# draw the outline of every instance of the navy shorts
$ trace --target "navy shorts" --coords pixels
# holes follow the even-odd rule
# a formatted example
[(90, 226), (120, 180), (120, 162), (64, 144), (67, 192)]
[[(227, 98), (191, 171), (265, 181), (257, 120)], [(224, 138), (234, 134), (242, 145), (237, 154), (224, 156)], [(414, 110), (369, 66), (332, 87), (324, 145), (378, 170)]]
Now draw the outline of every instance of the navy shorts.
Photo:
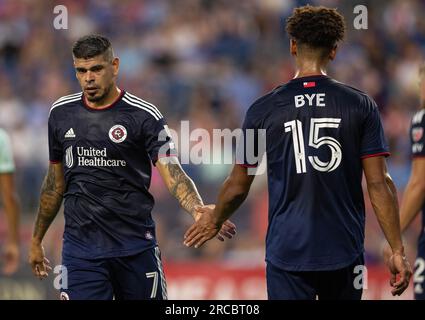
[(159, 248), (156, 247), (131, 256), (97, 259), (85, 259), (70, 257), (63, 253), (62, 264), (66, 269), (66, 273), (62, 272), (63, 278), (67, 274), (66, 278), (62, 279), (61, 284), (62, 286), (60, 298), (64, 300), (109, 300), (113, 299), (120, 300), (140, 300), (148, 299), (163, 300), (167, 299), (166, 284), (162, 266)]
[(366, 274), (362, 268), (364, 265), (364, 259), (363, 254), (348, 267), (336, 270), (328, 271), (303, 271), (295, 272), (283, 270), (267, 262), (267, 268), (266, 272), (268, 299), (273, 300), (314, 300), (317, 298), (320, 300), (360, 300), (362, 295), (362, 286), (363, 282), (362, 275)]
[(417, 300), (425, 300), (425, 236), (422, 235), (418, 244), (418, 252), (414, 267), (414, 274), (413, 278), (414, 290), (414, 298)]

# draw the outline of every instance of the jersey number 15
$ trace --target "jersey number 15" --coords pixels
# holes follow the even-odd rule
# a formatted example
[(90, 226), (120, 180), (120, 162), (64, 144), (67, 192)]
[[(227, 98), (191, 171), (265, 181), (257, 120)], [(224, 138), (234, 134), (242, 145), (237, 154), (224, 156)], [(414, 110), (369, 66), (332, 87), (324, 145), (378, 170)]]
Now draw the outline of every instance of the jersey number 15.
[[(313, 168), (321, 172), (330, 172), (336, 169), (340, 165), (342, 158), (342, 152), (340, 143), (335, 138), (328, 136), (319, 137), (319, 130), (322, 128), (338, 128), (342, 119), (338, 118), (311, 118), (310, 125), (309, 141), (308, 145), (313, 148), (318, 149), (322, 146), (328, 146), (331, 152), (331, 159), (326, 162), (321, 161), (317, 156), (308, 156), (308, 159)], [(298, 174), (305, 173), (307, 172), (306, 165), (306, 153), (304, 143), (302, 124), (301, 120), (294, 120), (284, 123), (285, 128), (285, 132), (292, 132), (296, 170)]]

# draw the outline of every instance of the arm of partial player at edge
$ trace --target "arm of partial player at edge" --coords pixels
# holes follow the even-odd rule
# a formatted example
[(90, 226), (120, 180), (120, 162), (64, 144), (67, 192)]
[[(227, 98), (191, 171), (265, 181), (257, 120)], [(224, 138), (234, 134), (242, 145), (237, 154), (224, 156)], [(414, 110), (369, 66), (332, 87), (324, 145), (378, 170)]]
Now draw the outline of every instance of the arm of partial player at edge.
[(413, 159), (412, 165), (412, 169), (408, 184), (407, 185), (403, 195), (403, 199), (401, 207), (400, 220), (400, 225), (402, 234), (406, 230), (416, 216), (420, 211), (425, 204), (425, 157), (417, 157)]

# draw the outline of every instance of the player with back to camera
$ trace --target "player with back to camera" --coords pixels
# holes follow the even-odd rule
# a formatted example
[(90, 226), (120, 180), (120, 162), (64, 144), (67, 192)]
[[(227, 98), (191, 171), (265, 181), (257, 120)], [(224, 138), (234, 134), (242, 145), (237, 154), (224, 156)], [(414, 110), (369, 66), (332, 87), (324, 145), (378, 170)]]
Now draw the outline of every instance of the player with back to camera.
[[(266, 240), (266, 271), (268, 299), (362, 299), (362, 285), (356, 285), (356, 267), (364, 265), (365, 209), (361, 181), (364, 172), (371, 201), (378, 221), (391, 247), (391, 255), (388, 264), (391, 274), (392, 295), (399, 295), (407, 288), (411, 274), (411, 268), (405, 257), (400, 230), (396, 189), (387, 171), (385, 156), (389, 155), (376, 103), (366, 94), (350, 86), (341, 83), (326, 75), (326, 65), (335, 58), (338, 42), (343, 39), (345, 30), (344, 18), (333, 8), (305, 6), (294, 9), (286, 24), (286, 29), (290, 37), (290, 53), (295, 58), (296, 69), (295, 78), (255, 101), (246, 114), (243, 126), (244, 132), (253, 131), (260, 137), (260, 129), (265, 129), (269, 199), (269, 222)], [(249, 151), (260, 147), (248, 145), (244, 139), (244, 153), (238, 152), (237, 162), (221, 188), (215, 209), (205, 208), (199, 209), (204, 215), (186, 231), (184, 243), (188, 246), (198, 247), (216, 235), (222, 225), (235, 211), (247, 197), (254, 175), (249, 174), (248, 167), (255, 167), (259, 164), (249, 160)]]

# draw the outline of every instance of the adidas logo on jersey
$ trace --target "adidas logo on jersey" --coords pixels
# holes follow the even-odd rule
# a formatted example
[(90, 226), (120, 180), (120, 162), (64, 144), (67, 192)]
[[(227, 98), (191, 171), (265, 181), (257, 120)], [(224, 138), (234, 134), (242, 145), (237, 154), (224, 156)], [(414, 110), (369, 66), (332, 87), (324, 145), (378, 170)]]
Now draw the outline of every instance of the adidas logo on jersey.
[(74, 132), (73, 128), (70, 128), (65, 134), (65, 138), (75, 138), (76, 136)]

